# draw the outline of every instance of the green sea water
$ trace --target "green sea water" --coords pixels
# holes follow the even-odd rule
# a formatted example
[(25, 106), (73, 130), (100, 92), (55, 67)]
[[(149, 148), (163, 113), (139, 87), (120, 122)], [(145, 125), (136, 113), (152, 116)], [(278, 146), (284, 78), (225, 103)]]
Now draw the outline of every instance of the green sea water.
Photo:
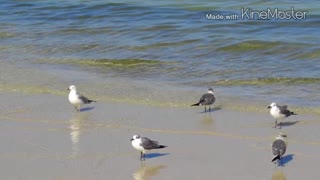
[[(2, 3), (0, 7), (0, 38), (1, 90), (8, 91), (15, 90), (25, 92), (50, 93), (64, 96), (64, 89), (72, 84), (82, 87), (87, 93), (108, 101), (129, 102), (183, 107), (198, 99), (200, 95), (211, 86), (224, 105), (235, 100), (265, 104), (272, 102), (313, 109), (319, 107), (320, 55), (319, 43), (320, 7), (316, 1), (301, 2), (297, 1), (290, 3), (283, 1), (274, 2), (258, 1), (243, 2), (233, 1), (182, 1), (163, 1), (159, 2), (131, 1), (110, 2), (106, 1), (47, 1), (10, 1)], [(274, 20), (246, 20), (242, 19), (226, 20), (209, 20), (205, 18), (207, 13), (223, 15), (241, 13), (241, 8), (250, 8), (254, 10), (262, 10), (271, 9), (288, 10), (292, 7), (298, 11), (308, 11), (304, 20)]]

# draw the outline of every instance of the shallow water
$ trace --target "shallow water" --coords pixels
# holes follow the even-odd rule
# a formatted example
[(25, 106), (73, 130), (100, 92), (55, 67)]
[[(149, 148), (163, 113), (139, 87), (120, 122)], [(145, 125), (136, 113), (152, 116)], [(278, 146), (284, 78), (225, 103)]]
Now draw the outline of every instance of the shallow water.
[[(58, 90), (55, 94), (64, 94), (59, 90), (73, 84), (77, 84), (88, 93), (110, 100), (150, 102), (154, 104), (170, 101), (171, 104), (188, 104), (196, 99), (209, 87), (213, 87), (218, 97), (259, 101), (268, 103), (272, 101), (298, 106), (319, 107), (320, 55), (320, 34), (319, 30), (320, 5), (315, 1), (302, 2), (298, 1), (291, 2), (283, 1), (276, 2), (256, 1), (247, 2), (229, 1), (208, 2), (174, 1), (149, 2), (139, 1), (118, 1), (114, 3), (102, 1), (53, 1), (47, 0), (26, 2), (20, 1), (11, 1), (2, 3), (0, 9), (0, 56), (2, 89), (10, 89), (14, 87), (18, 89), (53, 89)], [(239, 14), (242, 8), (250, 8), (256, 10), (264, 10), (268, 8), (278, 8), (282, 10), (288, 10), (293, 6), (295, 10), (308, 11), (306, 19), (302, 20), (206, 20), (205, 15), (209, 13), (218, 14)], [(100, 87), (98, 91), (94, 87)]]

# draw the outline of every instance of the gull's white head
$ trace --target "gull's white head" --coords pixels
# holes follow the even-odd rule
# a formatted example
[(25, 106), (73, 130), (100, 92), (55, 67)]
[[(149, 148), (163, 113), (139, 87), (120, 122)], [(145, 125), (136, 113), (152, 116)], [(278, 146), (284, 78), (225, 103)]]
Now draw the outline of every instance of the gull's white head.
[(278, 133), (280, 134), (276, 137), (279, 138), (281, 138), (282, 139), (288, 136), (282, 133)]
[(132, 139), (130, 140), (132, 141), (138, 139), (140, 139), (140, 135), (133, 135)]
[(213, 90), (214, 89), (210, 88), (208, 89), (208, 93), (210, 93), (214, 94)]
[(71, 91), (76, 91), (76, 86), (75, 85), (72, 85), (67, 89)]
[(276, 106), (276, 103), (272, 102), (274, 103), (271, 103), (268, 107), (268, 109), (272, 108)]

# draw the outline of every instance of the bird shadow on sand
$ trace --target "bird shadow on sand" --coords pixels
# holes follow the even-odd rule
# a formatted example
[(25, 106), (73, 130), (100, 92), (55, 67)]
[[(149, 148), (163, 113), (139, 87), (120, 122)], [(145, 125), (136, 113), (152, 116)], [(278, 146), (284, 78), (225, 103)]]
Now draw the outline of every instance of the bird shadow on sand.
[(217, 107), (211, 108), (209, 112), (208, 108), (207, 111), (198, 112), (201, 113), (209, 113), (221, 110), (223, 108), (219, 106)]
[(293, 160), (294, 154), (289, 154), (285, 156), (284, 155), (281, 159), (281, 162), (278, 162), (279, 167), (280, 166), (284, 166), (288, 163)]
[(150, 159), (159, 157), (169, 155), (169, 153), (149, 153), (145, 155), (146, 160), (147, 159)]
[(80, 112), (85, 112), (93, 110), (95, 107), (84, 107), (86, 108), (82, 108), (81, 107)]
[(296, 124), (300, 122), (298, 121), (288, 121), (286, 122), (281, 122), (280, 125), (284, 127), (289, 126), (295, 125)]

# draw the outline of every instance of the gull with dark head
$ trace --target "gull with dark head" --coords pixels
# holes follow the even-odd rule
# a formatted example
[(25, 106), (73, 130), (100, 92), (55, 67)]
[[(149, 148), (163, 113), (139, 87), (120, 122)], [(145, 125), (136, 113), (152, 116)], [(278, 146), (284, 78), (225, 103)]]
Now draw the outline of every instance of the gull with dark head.
[[(277, 127), (278, 123), (278, 121), (280, 121), (292, 115), (298, 115), (294, 113), (287, 109), (287, 105), (282, 106), (278, 105), (275, 103), (271, 103), (269, 107), (268, 105), (268, 109), (270, 109), (270, 113), (271, 115), (275, 120), (275, 128)], [(279, 124), (279, 128), (281, 129), (281, 121)]]
[(146, 151), (154, 149), (159, 149), (167, 147), (168, 146), (163, 145), (159, 145), (157, 141), (154, 141), (148, 138), (144, 137), (140, 137), (140, 135), (134, 135), (131, 140), (132, 147), (141, 152), (140, 156), (140, 160), (145, 160), (145, 157)]
[(281, 159), (284, 154), (285, 154), (287, 146), (287, 142), (285, 141), (285, 137), (287, 137), (287, 136), (281, 133), (279, 133), (279, 134), (273, 142), (272, 145), (272, 152), (274, 156), (271, 162), (273, 162), (277, 160), (279, 160), (281, 164), (281, 160)]
[(90, 104), (92, 102), (96, 102), (96, 101), (88, 99), (88, 98), (82, 95), (77, 93), (77, 91), (76, 86), (72, 85), (67, 89), (70, 91), (69, 94), (68, 99), (71, 104), (75, 106), (75, 109), (78, 111), (80, 111), (80, 106), (84, 104)]
[(200, 99), (198, 103), (193, 104), (190, 106), (205, 106), (205, 113), (206, 111), (206, 106), (209, 106), (209, 112), (211, 112), (211, 105), (215, 102), (215, 98), (214, 93), (212, 88), (209, 88), (207, 93), (203, 94)]

